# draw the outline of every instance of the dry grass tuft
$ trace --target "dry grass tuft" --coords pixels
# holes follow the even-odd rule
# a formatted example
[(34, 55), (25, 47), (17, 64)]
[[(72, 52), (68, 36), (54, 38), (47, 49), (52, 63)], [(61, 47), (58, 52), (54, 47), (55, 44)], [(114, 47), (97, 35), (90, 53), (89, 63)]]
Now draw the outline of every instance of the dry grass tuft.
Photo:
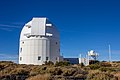
[(26, 79), (29, 80), (52, 80), (51, 77), (51, 75), (49, 74), (42, 74), (44, 75), (38, 74), (40, 75), (37, 75), (33, 77)]

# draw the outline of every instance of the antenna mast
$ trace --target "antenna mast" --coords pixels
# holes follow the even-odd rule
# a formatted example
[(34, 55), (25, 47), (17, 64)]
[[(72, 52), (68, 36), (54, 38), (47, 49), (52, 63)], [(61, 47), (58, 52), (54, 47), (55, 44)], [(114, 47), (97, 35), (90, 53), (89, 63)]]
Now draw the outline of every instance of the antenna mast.
[(111, 62), (111, 48), (109, 43), (109, 62)]

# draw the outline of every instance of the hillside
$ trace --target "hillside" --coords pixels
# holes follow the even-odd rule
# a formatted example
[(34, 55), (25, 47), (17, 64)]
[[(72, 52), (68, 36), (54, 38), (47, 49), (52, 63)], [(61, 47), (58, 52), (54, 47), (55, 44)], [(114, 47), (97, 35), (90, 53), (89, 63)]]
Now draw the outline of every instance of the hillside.
[(120, 80), (120, 63), (111, 63), (111, 64), (106, 62), (102, 62), (94, 64), (92, 64), (88, 66), (84, 66), (83, 64), (79, 65), (72, 65), (67, 62), (61, 62), (54, 64), (51, 62), (49, 62), (44, 65), (22, 65), (11, 62), (5, 61), (1, 61), (0, 64), (0, 80)]

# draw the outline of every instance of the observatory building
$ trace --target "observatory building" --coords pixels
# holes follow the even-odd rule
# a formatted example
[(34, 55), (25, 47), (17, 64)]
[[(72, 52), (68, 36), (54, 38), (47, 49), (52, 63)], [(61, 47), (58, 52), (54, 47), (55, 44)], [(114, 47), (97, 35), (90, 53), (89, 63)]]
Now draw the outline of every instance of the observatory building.
[(99, 54), (94, 51), (95, 50), (91, 50), (87, 52), (89, 53), (86, 55), (86, 58), (83, 58), (81, 55), (81, 53), (79, 59), (79, 64), (82, 63), (86, 66), (90, 64), (90, 61), (95, 61), (93, 62), (97, 61), (97, 59), (99, 55)]
[(45, 61), (51, 61), (55, 63), (57, 60), (58, 62), (62, 59), (59, 58), (61, 58), (60, 53), (60, 36), (59, 32), (56, 28), (55, 25), (54, 25), (46, 18), (33, 18), (32, 20), (25, 24), (21, 32), (20, 36), (19, 53), (19, 64), (28, 64), (41, 65), (45, 63)]

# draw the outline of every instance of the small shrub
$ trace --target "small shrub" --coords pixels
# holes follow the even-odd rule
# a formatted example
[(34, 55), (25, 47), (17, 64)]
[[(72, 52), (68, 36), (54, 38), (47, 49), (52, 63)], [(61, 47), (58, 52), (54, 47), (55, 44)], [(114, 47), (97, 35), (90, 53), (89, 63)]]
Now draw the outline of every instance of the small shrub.
[(0, 65), (0, 70), (4, 69), (4, 65)]
[(112, 65), (110, 63), (106, 62), (102, 62), (101, 61), (100, 66), (105, 67), (111, 67)]
[(39, 74), (43, 74), (46, 73), (47, 67), (42, 65), (43, 66), (37, 66), (33, 68), (32, 68), (31, 72), (32, 71), (31, 73)]
[(100, 67), (100, 65), (96, 64), (92, 64), (87, 67), (90, 67), (90, 69), (95, 70), (95, 69), (99, 69)]
[(90, 74), (90, 72), (87, 76), (87, 80), (92, 80), (94, 78), (95, 74)]
[(40, 74), (35, 76), (34, 76), (27, 79), (28, 80), (52, 80), (51, 77), (51, 75), (49, 74), (41, 74), (43, 75)]
[(55, 64), (51, 61), (45, 61), (45, 65), (53, 65)]
[(77, 74), (76, 76), (75, 74), (75, 78), (84, 79), (87, 77), (83, 74)]
[(57, 62), (56, 61), (55, 66), (69, 66), (71, 64), (67, 61), (59, 61), (61, 62)]
[(99, 70), (103, 72), (105, 72), (109, 69), (105, 67), (101, 67)]
[(111, 72), (115, 72), (117, 70), (115, 68), (107, 67), (102, 67), (98, 69), (103, 72), (108, 72), (106, 71)]
[(29, 71), (23, 68), (17, 68), (13, 70), (9, 73), (11, 74), (22, 75), (28, 75), (29, 73)]
[(102, 72), (99, 72), (95, 73), (89, 73), (87, 77), (87, 80), (118, 80), (117, 77), (114, 76), (114, 75), (107, 73)]
[(87, 71), (90, 70), (90, 67), (84, 67), (83, 69)]
[(40, 69), (45, 70), (48, 68), (45, 66), (44, 66)]
[(48, 69), (48, 73), (50, 73), (54, 75), (61, 75), (63, 73), (61, 69), (59, 68), (53, 67)]
[(77, 70), (73, 68), (69, 68), (67, 69), (63, 69), (63, 76), (73, 76), (74, 74)]
[(95, 64), (100, 62), (97, 60), (91, 60), (90, 59), (89, 64)]
[(30, 71), (30, 74), (28, 75), (33, 76), (35, 76), (40, 73), (34, 71)]
[(60, 75), (54, 75), (53, 77), (52, 75), (52, 80), (66, 80), (64, 76)]
[(80, 63), (81, 68), (85, 66), (82, 62), (81, 65)]

